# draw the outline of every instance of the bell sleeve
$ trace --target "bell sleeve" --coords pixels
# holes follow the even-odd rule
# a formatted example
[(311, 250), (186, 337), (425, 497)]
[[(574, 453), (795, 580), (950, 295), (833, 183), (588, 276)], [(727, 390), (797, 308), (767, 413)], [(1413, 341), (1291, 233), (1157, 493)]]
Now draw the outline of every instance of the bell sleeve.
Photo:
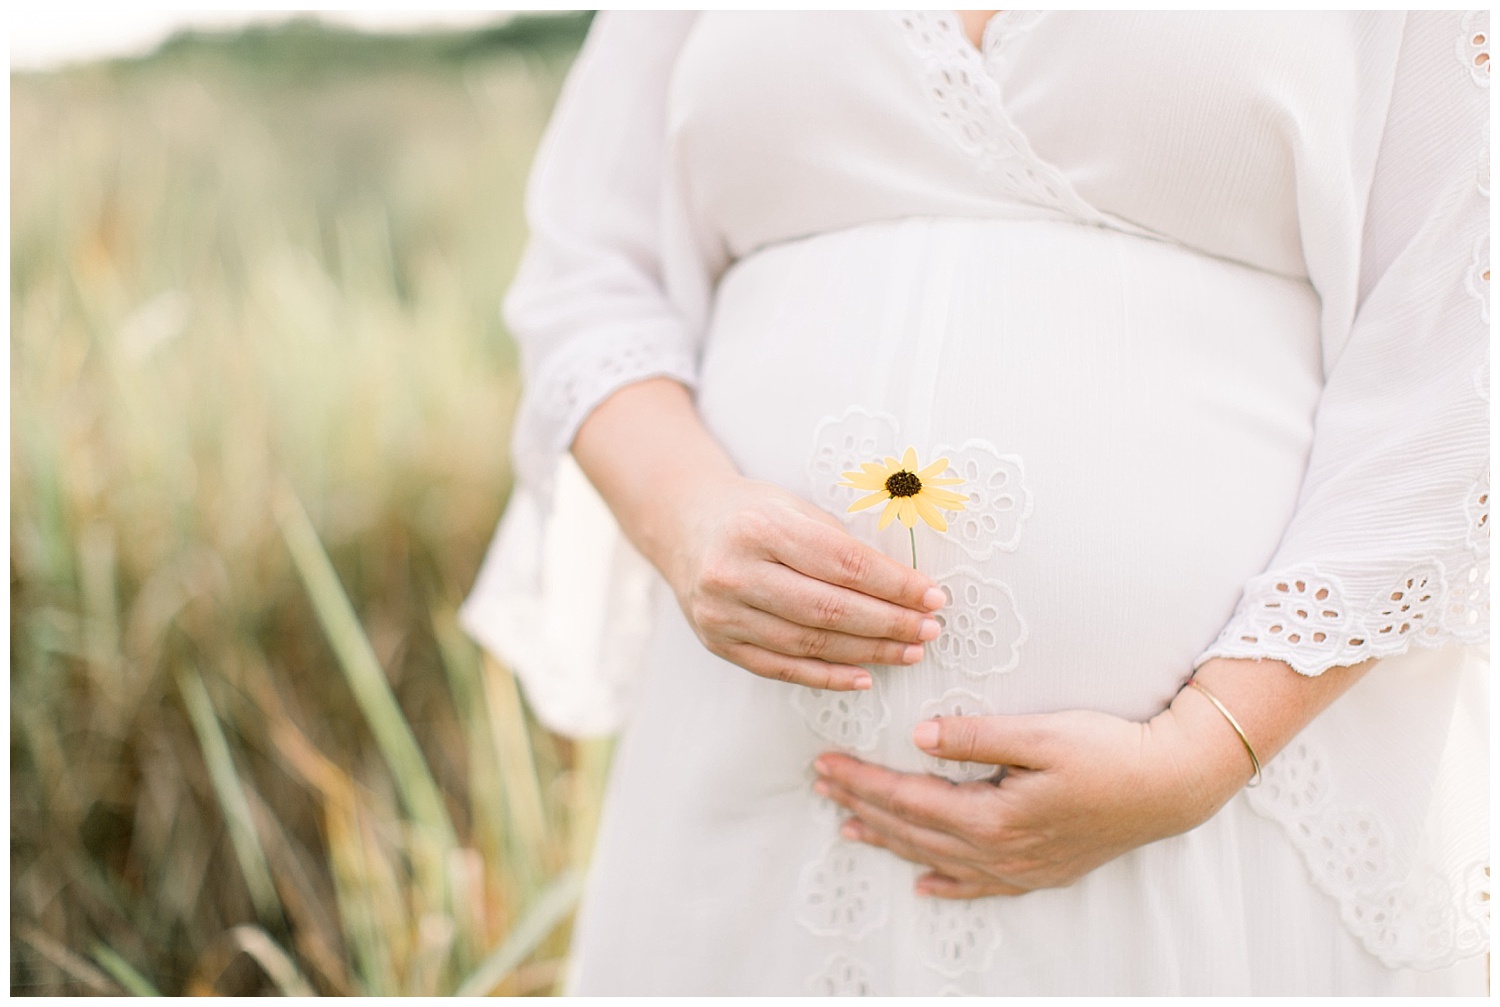
[(1280, 659), (1305, 675), (1424, 647), (1488, 641), (1488, 287), (1488, 19), (1434, 14), (1409, 16), (1369, 193), (1358, 268), (1358, 301), (1347, 339), (1325, 356), (1325, 387), (1317, 410), (1312, 451), (1294, 516), (1267, 571), (1247, 584), (1237, 608), (1219, 637), (1196, 663), (1215, 657)]
[(598, 13), (564, 85), (534, 163), (524, 203), (530, 235), (502, 312), (520, 350), (523, 390), (511, 439), (516, 485), (478, 577), (458, 616), (468, 633), (515, 672), (538, 719), (554, 730), (573, 736), (605, 735), (619, 729), (629, 712), (651, 616), (653, 572), (623, 536), (609, 511), (567, 453), (581, 424), (610, 394), (631, 383), (662, 375), (692, 388), (715, 264), (695, 228), (668, 144), (670, 80), (676, 57), (694, 22), (692, 12), (621, 12)]
[[(1336, 902), (1343, 922), (1368, 951), (1390, 967), (1443, 968), (1488, 950), (1490, 888), (1488, 818), (1489, 439), (1488, 434), (1488, 19), (1485, 13), (1423, 12), (1406, 15), (1383, 115), (1371, 114), (1362, 129), (1374, 152), (1365, 199), (1361, 227), (1353, 229), (1343, 269), (1323, 274), (1325, 379), (1300, 501), (1267, 571), (1251, 580), (1223, 631), (1195, 664), (1217, 657), (1281, 660), (1306, 676), (1376, 658), (1375, 666), (1266, 765), (1262, 785), (1237, 797), (1277, 824), (1305, 860), (1310, 881)], [(1341, 240), (1334, 228), (1311, 226), (1304, 215), (1304, 248), (1315, 252)], [(1348, 326), (1329, 328), (1328, 319), (1344, 300)]]

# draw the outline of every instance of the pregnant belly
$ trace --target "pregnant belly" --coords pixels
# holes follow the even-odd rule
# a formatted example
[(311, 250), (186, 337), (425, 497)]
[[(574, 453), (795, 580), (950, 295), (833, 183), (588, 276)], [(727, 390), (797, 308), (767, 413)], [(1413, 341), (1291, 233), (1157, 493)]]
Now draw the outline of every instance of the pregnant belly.
[(1317, 299), (1308, 285), (1115, 232), (1054, 222), (915, 219), (862, 226), (766, 249), (738, 262), (721, 280), (702, 370), (698, 402), (705, 421), (747, 475), (781, 484), (839, 515), (851, 533), (908, 563), (911, 543), (899, 524), (877, 533), (878, 510), (844, 514), (852, 492), (836, 487), (843, 468), (913, 446), (925, 463), (940, 450), (951, 457), (973, 504), (946, 534), (916, 528), (917, 564), (952, 594), (943, 635), (916, 669), (882, 669), (875, 696), (860, 698), (798, 695), (809, 724), (831, 741), (871, 751), (890, 743), (909, 753), (905, 730), (876, 730), (947, 710), (1021, 713), (1087, 707), (1139, 719), (1161, 710), (1231, 613), (1243, 581), (1265, 567), (1292, 512), (1306, 460), (1320, 381)]

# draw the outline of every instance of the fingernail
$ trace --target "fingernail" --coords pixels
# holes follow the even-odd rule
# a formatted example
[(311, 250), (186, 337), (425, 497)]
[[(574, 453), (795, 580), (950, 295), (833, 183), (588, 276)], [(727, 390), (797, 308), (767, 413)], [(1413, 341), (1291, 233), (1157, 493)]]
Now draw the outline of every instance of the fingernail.
[(918, 882), (915, 886), (914, 891), (916, 895), (923, 896), (930, 895), (932, 890), (930, 885), (925, 882)]
[(923, 721), (914, 727), (912, 734), (913, 741), (916, 746), (925, 750), (929, 750), (937, 746), (940, 735), (940, 726), (934, 721)]
[(830, 766), (826, 759), (819, 757), (813, 764), (815, 771), (821, 775), (829, 775)]
[(927, 590), (924, 595), (923, 602), (924, 606), (930, 611), (937, 611), (944, 607), (947, 601), (947, 595), (939, 588), (935, 587)]
[(813, 784), (813, 790), (820, 796), (828, 798), (830, 791), (828, 784), (824, 780), (820, 779)]
[(853, 678), (853, 685), (856, 690), (867, 690), (872, 688), (873, 684), (873, 680), (871, 676), (868, 672), (859, 672)]
[(929, 642), (936, 639), (941, 630), (941, 624), (935, 619), (927, 618), (922, 621), (919, 630), (919, 640), (925, 642)]
[(841, 834), (845, 839), (855, 840), (859, 839), (861, 834), (859, 826), (853, 820), (845, 822), (840, 829)]
[(908, 664), (914, 664), (920, 662), (924, 655), (924, 648), (918, 644), (914, 644), (906, 647), (903, 652), (903, 663)]

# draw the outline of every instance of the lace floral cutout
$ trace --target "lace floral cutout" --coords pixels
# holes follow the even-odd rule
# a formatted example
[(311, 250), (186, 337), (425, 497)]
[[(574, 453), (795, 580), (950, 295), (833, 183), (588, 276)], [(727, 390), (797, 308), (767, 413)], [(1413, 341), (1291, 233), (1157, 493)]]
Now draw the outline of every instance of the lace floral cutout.
[(934, 616), (942, 627), (937, 639), (926, 646), (930, 657), (943, 670), (979, 677), (1014, 671), (1019, 665), (1021, 648), (1028, 636), (1028, 630), (1017, 609), (1011, 589), (1000, 581), (984, 577), (972, 568), (960, 567), (937, 579), (950, 602)]
[(1458, 60), (1466, 67), (1475, 83), (1481, 86), (1487, 86), (1490, 78), (1490, 59), (1488, 31), (1488, 13), (1484, 11), (1470, 11), (1463, 17), (1461, 33), (1456, 45)]
[(872, 870), (873, 849), (862, 844), (839, 840), (830, 845), (819, 859), (806, 865), (799, 880), (797, 899), (797, 920), (810, 932), (819, 936), (834, 936), (857, 940), (885, 922), (887, 913), (884, 889), (876, 884)]
[(1479, 302), (1481, 319), (1486, 324), (1490, 319), (1490, 286), (1489, 235), (1485, 234), (1477, 238), (1472, 255), (1470, 266), (1465, 278), (1465, 289)]
[(808, 979), (806, 987), (810, 994), (820, 996), (878, 996), (868, 968), (861, 962), (841, 953), (831, 957), (818, 972)]
[[(1370, 607), (1376, 610), (1373, 632), (1376, 642), (1386, 642), (1409, 635), (1420, 633), (1433, 638), (1440, 630), (1439, 612), (1443, 595), (1441, 571), (1434, 565), (1427, 565), (1410, 570), (1388, 594), (1376, 598)], [(1349, 641), (1358, 646), (1358, 639)]]
[(1367, 948), (1389, 966), (1442, 967), (1483, 947), (1488, 939), (1489, 876), (1487, 866), (1478, 863), (1463, 874), (1463, 891), (1456, 891), (1453, 882), (1431, 870), (1401, 879), (1391, 859), (1390, 839), (1379, 817), (1368, 809), (1335, 803), (1327, 780), (1328, 760), (1313, 746), (1300, 738), (1264, 767), (1263, 786), (1245, 794), (1254, 809), (1282, 825), (1302, 855), (1318, 887), (1338, 902), (1345, 923)]
[(867, 752), (875, 747), (880, 729), (888, 723), (889, 712), (877, 689), (846, 691), (795, 688), (790, 691), (792, 702), (807, 724), (817, 735), (841, 748)]
[(859, 489), (840, 485), (843, 472), (858, 470), (861, 463), (879, 457), (897, 455), (898, 423), (888, 414), (870, 412), (859, 408), (849, 408), (842, 416), (825, 418), (815, 430), (813, 452), (807, 466), (814, 502), (846, 522), (854, 521), (860, 515), (847, 513), (848, 507), (863, 494)]
[[(960, 148), (975, 159), (983, 172), (995, 174), (1006, 190), (1026, 200), (1095, 222), (1099, 215), (1074, 193), (1062, 174), (1034, 154), (1028, 142), (1004, 112), (1000, 88), (981, 55), (965, 35), (954, 11), (899, 11), (894, 16), (922, 63), (924, 84), (937, 118)], [(1036, 17), (1024, 18), (1010, 11), (993, 18), (985, 33), (986, 50), (989, 55), (1034, 25)]]
[(936, 456), (949, 458), (952, 473), (966, 481), (957, 488), (970, 496), (966, 509), (953, 515), (949, 527), (949, 535), (975, 560), (983, 560), (998, 552), (1015, 552), (1019, 546), (1023, 524), (1033, 511), (1032, 495), (1024, 483), (1024, 473), (1021, 458), (1011, 455), (1003, 455), (989, 442), (971, 439), (958, 448), (942, 446), (936, 449)]
[[(936, 717), (989, 715), (993, 713), (993, 708), (987, 699), (965, 689), (956, 688), (947, 690), (941, 697), (926, 702), (920, 709), (920, 719), (924, 720)], [(949, 760), (922, 754), (922, 763), (929, 773), (942, 777), (956, 783), (969, 782), (991, 778), (999, 771), (999, 767), (990, 764)]]
[(992, 917), (993, 899), (958, 900), (923, 898), (917, 902), (916, 921), (918, 955), (923, 964), (945, 976), (955, 977), (966, 972), (981, 972), (989, 967), (995, 951), (1001, 941), (1001, 933)]
[(1231, 622), (1237, 629), (1239, 642), (1246, 645), (1276, 647), (1290, 645), (1299, 654), (1314, 662), (1335, 656), (1343, 649), (1346, 614), (1341, 588), (1336, 580), (1305, 572), (1259, 579), (1246, 589), (1246, 600)]

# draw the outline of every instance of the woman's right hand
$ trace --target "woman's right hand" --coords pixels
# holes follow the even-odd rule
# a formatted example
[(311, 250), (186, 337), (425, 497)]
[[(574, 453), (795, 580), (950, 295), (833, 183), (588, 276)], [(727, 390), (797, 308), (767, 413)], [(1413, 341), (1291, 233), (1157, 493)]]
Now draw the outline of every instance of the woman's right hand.
[(638, 549), (666, 578), (697, 635), (711, 652), (758, 675), (820, 689), (851, 690), (871, 688), (873, 681), (861, 664), (905, 665), (922, 660), (923, 644), (936, 638), (941, 626), (931, 615), (946, 602), (946, 595), (929, 578), (850, 536), (835, 518), (776, 485), (744, 478), (704, 425), (686, 388), (668, 378), (652, 378), (625, 386), (606, 399), (584, 421), (573, 443), (573, 454)]
[(871, 688), (872, 678), (860, 664), (911, 665), (923, 659), (924, 644), (936, 638), (941, 627), (933, 615), (947, 600), (934, 581), (849, 535), (834, 518), (778, 486), (735, 476), (720, 480), (680, 503), (677, 547), (661, 566), (688, 620), (707, 650), (758, 675), (820, 689), (851, 690)]

